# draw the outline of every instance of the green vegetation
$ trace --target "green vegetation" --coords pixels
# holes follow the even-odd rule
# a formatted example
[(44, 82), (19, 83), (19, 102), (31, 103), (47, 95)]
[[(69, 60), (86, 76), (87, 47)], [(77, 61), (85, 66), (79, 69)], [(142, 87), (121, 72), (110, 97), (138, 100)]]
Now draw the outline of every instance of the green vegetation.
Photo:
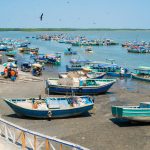
[(99, 31), (97, 30), (102, 31), (114, 31), (123, 30), (128, 31), (126, 30), (132, 31), (143, 30), (147, 30), (149, 31), (150, 29), (132, 29), (128, 28), (130, 29), (124, 28), (117, 29), (105, 28), (0, 28), (0, 31), (25, 31), (29, 32), (40, 31)]

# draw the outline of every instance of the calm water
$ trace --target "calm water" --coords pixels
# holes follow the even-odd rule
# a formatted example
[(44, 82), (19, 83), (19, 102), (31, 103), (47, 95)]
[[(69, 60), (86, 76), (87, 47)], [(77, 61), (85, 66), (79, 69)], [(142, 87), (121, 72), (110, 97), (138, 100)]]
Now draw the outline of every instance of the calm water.
[[(77, 31), (73, 32), (0, 32), (0, 37), (5, 37), (17, 39), (25, 39), (26, 36), (31, 36), (29, 37), (35, 36), (40, 34), (53, 33), (51, 34), (60, 33), (64, 33), (70, 36), (77, 36), (77, 35), (89, 37), (87, 38), (92, 39), (110, 38), (120, 43), (120, 45), (116, 46), (105, 46), (93, 47), (94, 53), (90, 54), (85, 53), (84, 49), (86, 49), (84, 47), (80, 48), (81, 47), (74, 47), (72, 48), (78, 51), (78, 56), (68, 56), (64, 56), (63, 51), (70, 45), (57, 43), (56, 41), (46, 41), (38, 40), (30, 38), (29, 41), (31, 41), (31, 47), (39, 47), (40, 49), (40, 53), (49, 53), (62, 52), (62, 63), (60, 67), (53, 67), (59, 71), (65, 71), (65, 66), (69, 61), (72, 57), (74, 58), (78, 58), (84, 59), (84, 58), (97, 61), (104, 61), (108, 58), (111, 59), (115, 59), (117, 64), (123, 66), (127, 67), (132, 69), (140, 65), (150, 66), (150, 54), (137, 54), (127, 53), (126, 49), (121, 47), (121, 42), (122, 43), (126, 41), (131, 41), (136, 40), (140, 41), (142, 40), (146, 41), (150, 41), (150, 31), (83, 31), (85, 32), (81, 31), (80, 32)], [(29, 58), (27, 57), (29, 56), (25, 55), (22, 57)]]

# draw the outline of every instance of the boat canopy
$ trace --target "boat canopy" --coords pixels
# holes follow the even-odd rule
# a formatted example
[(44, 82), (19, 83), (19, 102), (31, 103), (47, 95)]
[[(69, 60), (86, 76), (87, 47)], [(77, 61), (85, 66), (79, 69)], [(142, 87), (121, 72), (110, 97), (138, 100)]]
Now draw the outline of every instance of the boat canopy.
[(143, 66), (140, 66), (134, 70), (145, 71), (150, 71), (150, 67)]

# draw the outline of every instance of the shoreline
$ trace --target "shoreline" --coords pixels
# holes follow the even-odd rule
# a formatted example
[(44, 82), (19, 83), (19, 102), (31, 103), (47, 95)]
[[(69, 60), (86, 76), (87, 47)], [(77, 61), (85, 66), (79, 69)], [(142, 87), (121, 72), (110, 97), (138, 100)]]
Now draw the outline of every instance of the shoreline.
[(0, 32), (7, 31), (20, 31), (31, 32), (46, 31), (150, 31), (150, 29), (146, 29), (134, 28), (0, 28)]

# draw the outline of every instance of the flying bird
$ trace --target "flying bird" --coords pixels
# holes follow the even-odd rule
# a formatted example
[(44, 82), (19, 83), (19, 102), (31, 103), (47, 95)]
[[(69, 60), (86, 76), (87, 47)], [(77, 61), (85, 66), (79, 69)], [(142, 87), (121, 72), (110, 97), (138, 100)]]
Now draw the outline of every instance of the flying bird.
[(43, 18), (43, 12), (40, 17), (41, 22)]

